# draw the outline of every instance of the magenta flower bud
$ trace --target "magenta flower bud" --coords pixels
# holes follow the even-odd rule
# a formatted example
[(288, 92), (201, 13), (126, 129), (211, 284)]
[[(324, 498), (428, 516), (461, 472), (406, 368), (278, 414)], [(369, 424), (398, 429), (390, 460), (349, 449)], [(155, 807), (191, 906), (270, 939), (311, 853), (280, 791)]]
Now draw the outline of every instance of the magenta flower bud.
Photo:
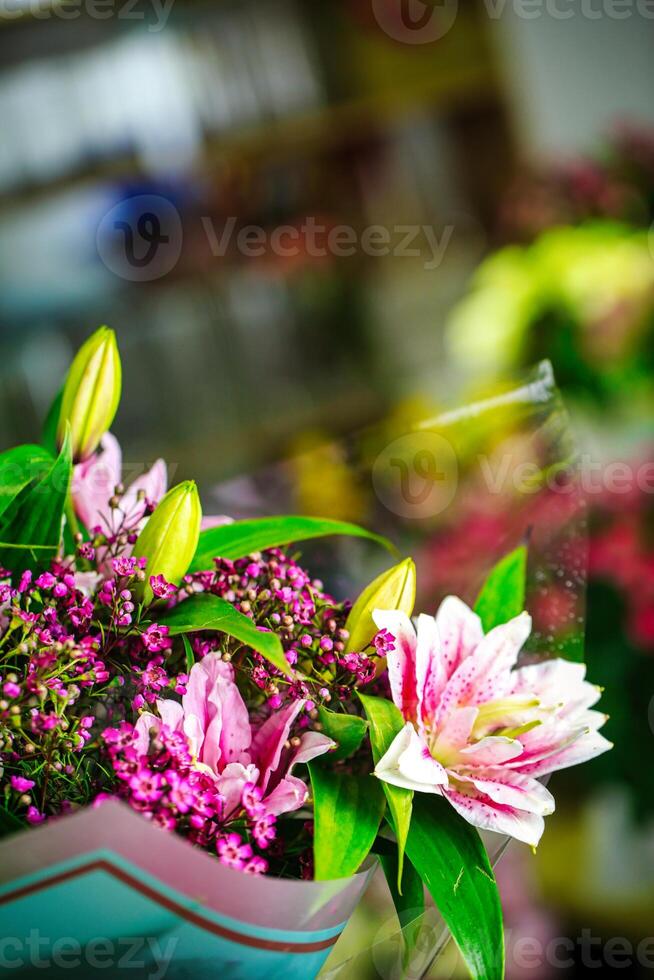
[(109, 429), (115, 416), (120, 399), (121, 389), (121, 364), (114, 332), (107, 327), (100, 327), (82, 346), (76, 355), (70, 368), (64, 386), (57, 430), (57, 443), (61, 447), (66, 431), (66, 426), (70, 425), (73, 458), (76, 463), (88, 459), (96, 449), (102, 437)]

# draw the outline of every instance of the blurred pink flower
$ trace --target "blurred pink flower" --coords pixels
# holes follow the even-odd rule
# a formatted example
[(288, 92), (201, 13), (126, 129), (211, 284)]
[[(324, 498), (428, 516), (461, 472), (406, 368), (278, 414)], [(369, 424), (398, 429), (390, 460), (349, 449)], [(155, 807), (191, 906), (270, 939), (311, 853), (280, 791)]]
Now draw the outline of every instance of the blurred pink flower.
[(261, 801), (266, 813), (277, 815), (301, 808), (308, 795), (306, 784), (292, 774), (293, 767), (327, 752), (334, 744), (331, 739), (317, 732), (305, 732), (294, 747), (287, 747), (290, 731), (305, 702), (298, 700), (273, 713), (258, 727), (251, 726), (247, 708), (235, 683), (233, 666), (221, 660), (219, 653), (210, 653), (192, 667), (183, 701), (163, 700), (157, 702), (158, 716), (143, 712), (136, 725), (137, 749), (142, 755), (147, 753), (151, 730), (159, 731), (163, 725), (170, 730), (182, 732), (188, 740), (191, 754), (197, 767), (215, 778), (218, 791), (224, 799), (226, 817), (240, 806), (245, 786), (255, 786), (261, 791)]
[[(98, 452), (73, 468), (72, 495), (76, 513), (85, 526), (90, 529), (100, 525), (104, 532), (111, 528), (111, 508), (109, 502), (115, 493), (115, 488), (121, 483), (122, 465), (122, 452), (117, 439), (109, 431), (102, 438)], [(130, 528), (137, 527), (145, 515), (148, 503), (157, 504), (166, 492), (168, 480), (165, 462), (159, 458), (151, 469), (132, 482), (120, 499), (120, 509), (127, 517)], [(143, 491), (143, 499), (139, 499), (139, 491)]]
[(612, 747), (598, 732), (606, 716), (589, 708), (599, 699), (600, 690), (585, 680), (585, 666), (557, 659), (514, 669), (521, 649), (531, 631), (531, 618), (526, 612), (484, 635), (480, 618), (456, 597), (445, 598), (435, 618), (419, 615), (416, 630), (406, 614), (395, 611), (376, 611), (375, 624), (393, 635), (396, 647), (387, 656), (392, 696), (406, 723), (374, 770), (381, 780), (413, 790), (443, 795), (466, 820), (479, 828), (503, 833), (535, 846), (544, 832), (544, 816), (554, 811), (554, 799), (537, 777), (588, 760)]

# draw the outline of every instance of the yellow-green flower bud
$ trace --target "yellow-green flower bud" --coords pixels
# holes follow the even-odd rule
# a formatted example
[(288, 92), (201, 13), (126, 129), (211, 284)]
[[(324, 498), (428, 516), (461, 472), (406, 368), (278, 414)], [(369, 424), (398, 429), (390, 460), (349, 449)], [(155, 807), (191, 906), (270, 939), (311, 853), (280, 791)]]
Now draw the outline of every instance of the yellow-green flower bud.
[(87, 459), (96, 449), (102, 437), (109, 429), (115, 416), (121, 393), (121, 364), (114, 332), (107, 327), (100, 327), (82, 346), (76, 355), (70, 368), (64, 385), (57, 431), (57, 442), (61, 447), (65, 435), (66, 423), (70, 423), (73, 458), (76, 463)]
[(383, 573), (365, 588), (350, 611), (345, 627), (349, 634), (346, 644), (346, 652), (357, 652), (366, 648), (371, 642), (377, 631), (372, 615), (376, 609), (387, 610), (400, 610), (410, 616), (414, 608), (416, 593), (416, 569), (414, 561), (410, 557)]
[(145, 582), (142, 587), (142, 596), (147, 604), (153, 600), (153, 593), (149, 583), (151, 576), (163, 575), (168, 582), (179, 584), (189, 567), (196, 551), (199, 538), (202, 513), (198, 491), (194, 481), (187, 481), (176, 486), (167, 493), (156, 508), (135, 543), (133, 556), (147, 558)]

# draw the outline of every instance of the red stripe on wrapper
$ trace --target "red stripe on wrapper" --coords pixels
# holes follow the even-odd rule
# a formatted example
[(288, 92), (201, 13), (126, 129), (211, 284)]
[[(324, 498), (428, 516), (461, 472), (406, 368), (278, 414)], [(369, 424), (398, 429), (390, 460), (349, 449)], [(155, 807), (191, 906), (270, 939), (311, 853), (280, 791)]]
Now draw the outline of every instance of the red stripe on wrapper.
[(306, 943), (292, 943), (260, 938), (237, 932), (210, 920), (167, 897), (123, 870), (104, 860), (95, 860), (86, 864), (70, 870), (56, 874), (45, 880), (21, 887), (0, 897), (1, 906), (96, 870), (101, 870), (108, 873), (174, 914), (206, 931), (237, 944), (276, 952), (304, 954), (319, 951), (333, 947), (341, 934), (322, 940)]

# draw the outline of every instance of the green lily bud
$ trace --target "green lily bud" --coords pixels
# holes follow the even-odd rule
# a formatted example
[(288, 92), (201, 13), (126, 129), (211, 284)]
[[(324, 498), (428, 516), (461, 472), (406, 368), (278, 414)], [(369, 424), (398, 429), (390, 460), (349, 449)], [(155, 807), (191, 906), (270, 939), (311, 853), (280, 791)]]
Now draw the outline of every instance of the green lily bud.
[(121, 364), (114, 332), (105, 326), (97, 330), (82, 346), (76, 355), (70, 368), (64, 385), (57, 429), (57, 442), (61, 448), (66, 430), (66, 423), (70, 423), (73, 456), (74, 462), (80, 462), (90, 457), (97, 447), (102, 437), (110, 429), (120, 400), (121, 388)]
[(151, 576), (163, 575), (168, 582), (178, 585), (188, 569), (196, 551), (199, 538), (202, 513), (197, 487), (194, 481), (187, 481), (176, 486), (167, 493), (156, 508), (136, 541), (133, 551), (135, 557), (147, 558), (146, 577), (142, 587), (142, 597), (147, 604), (153, 600), (153, 594), (149, 581)]
[(350, 634), (346, 644), (346, 652), (357, 652), (367, 648), (378, 630), (371, 616), (376, 609), (387, 610), (400, 610), (410, 616), (413, 611), (416, 595), (416, 569), (414, 561), (409, 558), (383, 573), (365, 588), (350, 611), (345, 627)]

